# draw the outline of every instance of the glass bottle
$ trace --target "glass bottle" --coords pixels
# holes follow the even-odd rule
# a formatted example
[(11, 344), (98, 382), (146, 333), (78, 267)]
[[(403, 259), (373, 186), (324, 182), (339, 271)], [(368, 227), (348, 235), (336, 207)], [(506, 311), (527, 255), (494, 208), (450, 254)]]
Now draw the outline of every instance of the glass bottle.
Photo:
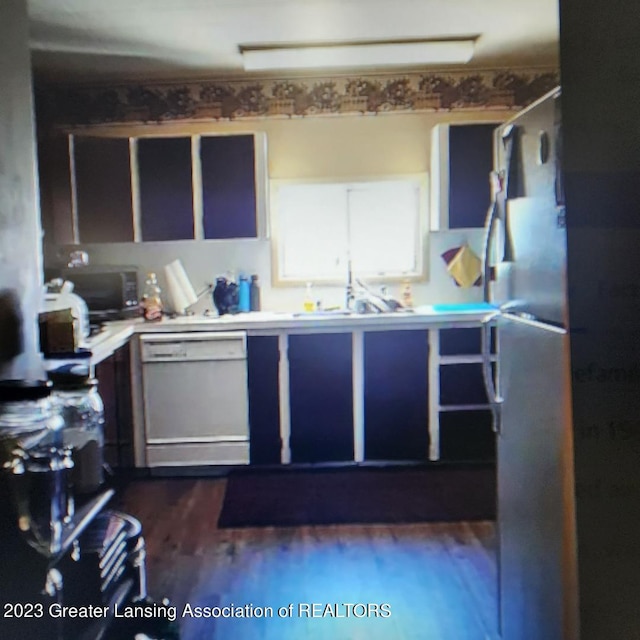
[(251, 276), (250, 293), (250, 311), (260, 311), (261, 306), (260, 295), (260, 288), (258, 280), (258, 275), (255, 274)]
[(313, 312), (315, 309), (315, 302), (313, 297), (312, 288), (312, 283), (308, 282), (306, 286), (305, 298), (303, 304), (303, 310), (306, 312)]
[(151, 272), (147, 276), (143, 293), (142, 300), (143, 316), (146, 321), (158, 321), (162, 319), (163, 304), (162, 301), (162, 293), (155, 273)]

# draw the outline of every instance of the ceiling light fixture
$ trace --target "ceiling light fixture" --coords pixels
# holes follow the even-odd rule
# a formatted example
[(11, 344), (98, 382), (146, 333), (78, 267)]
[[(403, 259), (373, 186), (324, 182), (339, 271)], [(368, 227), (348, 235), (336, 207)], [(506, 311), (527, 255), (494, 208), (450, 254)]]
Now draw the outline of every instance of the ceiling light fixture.
[(465, 63), (471, 59), (478, 35), (468, 37), (422, 40), (410, 40), (351, 42), (336, 42), (260, 45), (240, 45), (245, 71), (304, 69), (402, 66)]

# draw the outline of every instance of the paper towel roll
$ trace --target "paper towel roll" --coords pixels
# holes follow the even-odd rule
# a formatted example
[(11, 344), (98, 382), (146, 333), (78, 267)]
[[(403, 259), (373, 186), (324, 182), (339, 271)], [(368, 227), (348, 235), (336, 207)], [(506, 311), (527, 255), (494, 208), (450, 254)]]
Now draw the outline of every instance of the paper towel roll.
[(180, 260), (178, 258), (164, 267), (168, 290), (172, 305), (175, 312), (183, 314), (189, 306), (193, 305), (198, 299), (197, 295), (188, 277)]

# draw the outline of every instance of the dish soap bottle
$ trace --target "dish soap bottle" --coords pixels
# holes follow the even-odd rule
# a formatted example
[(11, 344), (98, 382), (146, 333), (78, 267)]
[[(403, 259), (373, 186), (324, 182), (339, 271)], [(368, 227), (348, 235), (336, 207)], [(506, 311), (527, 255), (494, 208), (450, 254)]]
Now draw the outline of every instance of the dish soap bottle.
[(145, 286), (142, 298), (143, 317), (147, 321), (160, 321), (162, 317), (163, 306), (160, 287), (155, 273), (150, 272), (145, 282)]
[(402, 297), (402, 303), (404, 307), (409, 308), (413, 308), (413, 299), (411, 285), (409, 281), (405, 281), (403, 284)]
[(315, 304), (312, 292), (312, 285), (309, 281), (306, 286), (306, 292), (304, 301), (303, 306), (303, 310), (306, 312), (313, 312), (315, 309)]

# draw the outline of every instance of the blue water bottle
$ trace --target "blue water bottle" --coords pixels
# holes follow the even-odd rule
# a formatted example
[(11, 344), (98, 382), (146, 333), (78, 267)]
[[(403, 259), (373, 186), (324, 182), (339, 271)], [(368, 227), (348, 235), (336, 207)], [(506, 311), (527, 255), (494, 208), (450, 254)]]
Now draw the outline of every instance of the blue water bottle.
[(248, 278), (244, 275), (239, 276), (239, 299), (238, 310), (241, 312), (250, 312), (250, 286)]

